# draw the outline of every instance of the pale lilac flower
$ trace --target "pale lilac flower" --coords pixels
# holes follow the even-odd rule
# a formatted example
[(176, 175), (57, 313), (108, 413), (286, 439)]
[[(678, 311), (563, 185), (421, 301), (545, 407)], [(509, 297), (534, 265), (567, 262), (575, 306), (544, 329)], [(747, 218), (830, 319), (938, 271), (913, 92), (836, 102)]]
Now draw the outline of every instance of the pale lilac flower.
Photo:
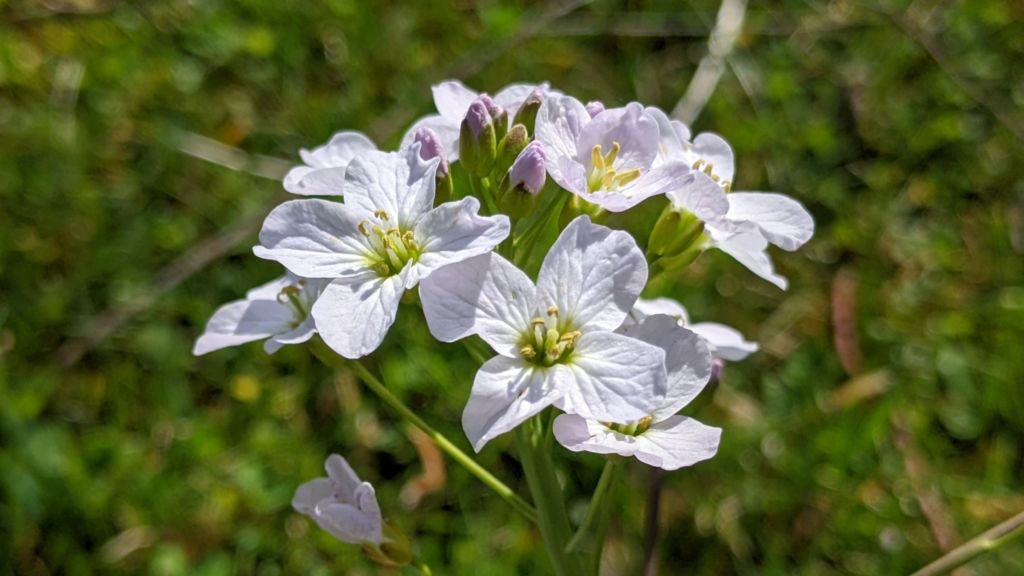
[(462, 419), (466, 434), (477, 452), (491, 439), (510, 430), (553, 403), (564, 411), (603, 421), (626, 422), (643, 417), (660, 403), (665, 390), (665, 352), (660, 348), (614, 332), (621, 325), (647, 280), (647, 265), (642, 253), (627, 233), (592, 224), (587, 216), (581, 216), (567, 226), (545, 257), (536, 285), (520, 270), (497, 254), (487, 254), (440, 269), (423, 282), (419, 291), (430, 331), (439, 341), (450, 342), (475, 334), (479, 336), (499, 354), (479, 368)]
[(679, 326), (674, 318), (663, 315), (653, 315), (623, 330), (624, 334), (664, 349), (667, 374), (667, 393), (659, 404), (646, 416), (625, 424), (608, 422), (572, 414), (559, 415), (554, 422), (553, 429), (557, 441), (570, 450), (635, 457), (646, 464), (668, 470), (674, 470), (712, 457), (717, 451), (722, 429), (705, 425), (691, 418), (676, 413), (695, 398), (708, 382), (712, 372), (712, 361), (708, 348), (702, 339), (692, 332)]
[(605, 110), (605, 106), (602, 102), (598, 101), (591, 101), (586, 104), (585, 108), (591, 118), (595, 117), (596, 115)]
[(543, 145), (538, 141), (533, 141), (522, 150), (513, 163), (509, 172), (509, 180), (512, 187), (524, 190), (530, 194), (536, 194), (542, 189), (546, 181), (545, 156)]
[(580, 101), (568, 96), (553, 96), (544, 101), (536, 121), (536, 138), (545, 145), (548, 173), (561, 187), (608, 211), (619, 212), (626, 210), (649, 198), (683, 187), (691, 178), (689, 164), (680, 160), (656, 164), (659, 154), (659, 127), (657, 119), (636, 102), (622, 108), (606, 109), (592, 118)]
[(691, 141), (689, 129), (681, 122), (670, 120), (661, 110), (648, 107), (647, 112), (658, 121), (660, 136), (658, 163), (686, 162), (693, 170), (693, 180), (667, 194), (674, 207), (694, 214), (705, 223), (705, 246), (717, 248), (727, 253), (756, 274), (783, 289), (788, 285), (786, 279), (776, 273), (766, 247), (771, 243), (787, 251), (797, 250), (814, 235), (814, 219), (799, 202), (782, 194), (758, 192), (732, 192), (734, 173), (734, 154), (728, 143), (719, 136), (711, 133), (700, 134)]
[[(412, 143), (415, 131), (422, 127), (429, 127), (437, 134), (449, 154), (448, 159), (452, 162), (458, 160), (460, 128), (470, 106), (481, 94), (467, 87), (459, 81), (449, 80), (432, 86), (433, 98), (438, 114), (424, 117), (414, 123), (404, 136), (401, 145), (402, 149)], [(510, 120), (514, 117), (525, 100), (536, 90), (546, 95), (559, 93), (550, 89), (547, 83), (541, 84), (512, 84), (497, 92), (493, 97), (493, 102), (507, 113)]]
[(360, 545), (369, 544), (380, 546), (383, 541), (383, 525), (382, 516), (373, 486), (367, 482), (361, 481), (344, 458), (333, 453), (326, 459), (325, 468), (328, 476), (316, 478), (299, 486), (292, 500), (292, 507), (298, 512), (311, 518), (323, 529), (343, 542)]
[(343, 194), (345, 168), (354, 157), (366, 151), (377, 150), (376, 145), (364, 134), (354, 131), (342, 131), (333, 135), (329, 142), (312, 150), (301, 149), (299, 153), (304, 163), (291, 169), (284, 178), (283, 185), (287, 191), (295, 194), (306, 195), (339, 196)]
[(333, 279), (311, 310), (320, 336), (333, 349), (346, 358), (359, 358), (376, 350), (394, 321), (403, 293), (442, 266), (490, 251), (508, 236), (510, 224), (506, 216), (479, 217), (479, 201), (472, 197), (434, 207), (436, 158), (426, 162), (420, 157), (418, 143), (396, 153), (368, 152), (352, 160), (345, 174), (345, 203), (314, 199), (285, 202), (270, 213), (260, 234), (261, 245), (254, 248), (256, 256), (278, 261), (297, 274)]
[(746, 340), (738, 330), (726, 325), (712, 322), (692, 323), (685, 308), (678, 302), (669, 298), (657, 298), (648, 300), (641, 298), (636, 303), (630, 313), (627, 323), (631, 325), (640, 323), (645, 318), (656, 315), (666, 315), (676, 319), (679, 325), (686, 328), (700, 336), (708, 345), (714, 358), (731, 361), (740, 361), (758, 350), (757, 343)]
[(197, 339), (192, 353), (198, 356), (217, 350), (264, 339), (265, 352), (272, 354), (287, 344), (295, 344), (307, 341), (315, 332), (314, 322), (310, 315), (311, 307), (327, 284), (326, 280), (301, 278), (290, 273), (282, 277), (249, 291), (244, 300), (233, 301), (218, 308), (209, 320), (204, 333)]
[(449, 174), (449, 164), (443, 144), (436, 133), (428, 127), (422, 127), (415, 131), (413, 138), (414, 143), (420, 144), (420, 158), (424, 160), (430, 160), (434, 158), (440, 158), (436, 174), (437, 178), (446, 178)]

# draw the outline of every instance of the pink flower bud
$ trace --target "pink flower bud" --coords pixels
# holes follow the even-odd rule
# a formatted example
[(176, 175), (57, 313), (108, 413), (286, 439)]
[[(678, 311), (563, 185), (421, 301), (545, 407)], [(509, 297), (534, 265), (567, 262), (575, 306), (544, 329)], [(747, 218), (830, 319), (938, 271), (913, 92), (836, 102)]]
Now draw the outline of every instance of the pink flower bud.
[(545, 154), (543, 146), (539, 141), (533, 141), (520, 153), (510, 168), (509, 177), (510, 183), (514, 188), (524, 190), (531, 194), (537, 194), (543, 187), (546, 180)]
[(595, 116), (606, 109), (603, 103), (599, 101), (591, 101), (586, 104), (585, 108), (591, 118), (595, 117)]
[(490, 125), (492, 125), (492, 118), (487, 109), (486, 105), (480, 97), (469, 106), (465, 120), (474, 137), (479, 137), (482, 132)]
[(438, 178), (443, 178), (447, 176), (449, 172), (449, 167), (444, 148), (437, 134), (433, 130), (428, 127), (421, 127), (414, 133), (414, 142), (420, 144), (419, 155), (422, 160), (429, 160), (433, 158), (440, 158), (440, 162), (438, 166), (436, 174)]

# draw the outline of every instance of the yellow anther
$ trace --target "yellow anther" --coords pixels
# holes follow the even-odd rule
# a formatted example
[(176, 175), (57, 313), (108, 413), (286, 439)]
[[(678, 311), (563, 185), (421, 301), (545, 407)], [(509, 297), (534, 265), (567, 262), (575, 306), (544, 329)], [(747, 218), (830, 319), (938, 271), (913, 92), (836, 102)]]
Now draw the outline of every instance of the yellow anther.
[(637, 179), (641, 176), (641, 170), (637, 168), (634, 168), (617, 174), (615, 176), (615, 182), (619, 187), (625, 186)]
[(527, 359), (532, 359), (536, 357), (536, 352), (532, 345), (526, 345), (520, 349), (520, 354)]
[(709, 163), (707, 163), (704, 167), (703, 171), (708, 175), (712, 175), (713, 171), (713, 165)]
[(558, 317), (559, 314), (559, 310), (557, 306), (553, 305), (551, 305), (547, 310), (547, 314), (550, 316), (554, 317)]
[(716, 174), (712, 174), (711, 177), (712, 180), (717, 183), (720, 182), (720, 177), (717, 175)]
[(611, 188), (614, 182), (615, 178), (615, 170), (608, 170), (602, 175), (601, 182), (601, 186), (606, 189)]
[(697, 170), (699, 170), (704, 163), (704, 159), (698, 159), (692, 164), (692, 169)]
[(373, 266), (373, 270), (381, 276), (386, 276), (390, 275), (391, 270), (385, 262), (379, 262)]
[(390, 216), (384, 209), (379, 209), (374, 212), (374, 216), (383, 221), (390, 220)]
[(531, 326), (535, 327), (538, 326), (543, 326), (547, 323), (544, 319), (537, 317), (536, 317), (531, 320)]
[(600, 144), (598, 144), (593, 147), (592, 152), (592, 164), (593, 168), (598, 169), (605, 169), (605, 163), (604, 158), (602, 154), (602, 148)]
[(611, 150), (604, 156), (603, 160), (605, 166), (611, 167), (615, 160), (621, 148), (619, 143), (616, 141), (612, 143)]
[(721, 185), (724, 191), (727, 193), (731, 191), (731, 182), (729, 181), (723, 181), (722, 180)]
[(360, 233), (366, 237), (370, 237), (370, 232), (369, 223), (364, 220), (359, 223), (357, 227)]

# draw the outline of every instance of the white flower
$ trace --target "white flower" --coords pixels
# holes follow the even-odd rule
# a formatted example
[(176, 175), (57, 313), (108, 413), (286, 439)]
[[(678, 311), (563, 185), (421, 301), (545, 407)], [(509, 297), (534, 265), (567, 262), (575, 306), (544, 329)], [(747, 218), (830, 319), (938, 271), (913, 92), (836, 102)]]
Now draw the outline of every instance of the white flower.
[(344, 176), (346, 167), (355, 156), (367, 151), (377, 150), (376, 145), (364, 134), (354, 131), (342, 131), (334, 134), (327, 143), (312, 150), (301, 149), (299, 153), (304, 163), (291, 169), (284, 178), (283, 185), (287, 191), (295, 194), (306, 195), (339, 196), (343, 194)]
[(325, 466), (328, 477), (319, 477), (299, 486), (292, 500), (292, 506), (296, 511), (313, 519), (322, 528), (341, 541), (357, 545), (368, 544), (379, 546), (383, 541), (382, 517), (373, 486), (369, 483), (361, 481), (344, 458), (333, 453), (326, 459)]
[(545, 145), (548, 173), (561, 187), (608, 211), (619, 212), (629, 209), (648, 198), (681, 188), (690, 180), (690, 165), (681, 160), (658, 162), (660, 136), (658, 120), (638, 103), (632, 103), (624, 107), (600, 111), (592, 118), (582, 103), (568, 95), (547, 98), (542, 105), (536, 120), (536, 138)]
[[(415, 122), (405, 134), (400, 147), (405, 148), (413, 142), (417, 130), (424, 127), (432, 129), (438, 136), (444, 148), (448, 153), (448, 161), (453, 162), (458, 160), (460, 127), (469, 107), (480, 94), (456, 80), (448, 80), (432, 86), (433, 101), (439, 114), (426, 116)], [(546, 95), (560, 94), (550, 89), (547, 83), (537, 84), (516, 83), (509, 85), (494, 94), (493, 101), (507, 112), (510, 123), (523, 103), (535, 89)]]
[(435, 270), (447, 264), (488, 252), (506, 238), (510, 230), (507, 216), (479, 217), (479, 202), (472, 197), (434, 207), (436, 158), (422, 161), (417, 144), (396, 153), (369, 151), (353, 159), (345, 173), (345, 203), (314, 199), (289, 201), (275, 208), (267, 218), (260, 234), (261, 245), (254, 248), (255, 255), (280, 262), (297, 274), (333, 279), (311, 310), (319, 333), (330, 347), (346, 358), (359, 358), (377, 349), (394, 320), (403, 294)]
[(562, 445), (571, 450), (636, 457), (641, 462), (668, 470), (674, 470), (712, 457), (717, 451), (722, 429), (705, 425), (689, 417), (681, 416), (676, 413), (700, 393), (709, 380), (712, 370), (711, 355), (703, 340), (692, 332), (679, 326), (675, 318), (663, 315), (653, 315), (623, 330), (624, 334), (664, 349), (668, 376), (668, 390), (662, 401), (648, 415), (627, 424), (617, 424), (571, 414), (558, 415), (553, 425), (555, 437)]
[(195, 343), (192, 353), (198, 356), (217, 350), (259, 340), (266, 340), (263, 347), (267, 353), (274, 353), (284, 345), (305, 342), (315, 333), (314, 323), (310, 315), (310, 308), (327, 284), (326, 280), (301, 278), (290, 273), (285, 276), (249, 291), (244, 300), (233, 301), (218, 308), (209, 320), (204, 332)]
[(731, 361), (740, 361), (758, 350), (757, 343), (745, 340), (742, 334), (734, 328), (723, 324), (710, 322), (696, 323), (691, 323), (686, 309), (678, 302), (669, 298), (656, 298), (649, 300), (639, 298), (629, 316), (630, 324), (640, 323), (644, 318), (660, 314), (675, 318), (680, 326), (685, 327), (699, 336), (708, 344), (714, 358)]
[(692, 213), (705, 223), (706, 240), (708, 244), (727, 253), (756, 274), (783, 289), (788, 285), (786, 279), (776, 273), (767, 251), (768, 243), (788, 251), (797, 250), (813, 236), (814, 228), (813, 218), (799, 202), (782, 194), (758, 192), (732, 192), (734, 173), (734, 154), (728, 143), (718, 135), (707, 133), (699, 134), (691, 143), (689, 129), (681, 122), (670, 120), (661, 110), (648, 107), (647, 112), (657, 120), (660, 133), (659, 163), (684, 162), (693, 168), (694, 178), (686, 185), (666, 194), (676, 208)]
[(614, 332), (622, 323), (646, 282), (648, 265), (630, 235), (593, 224), (584, 215), (569, 223), (544, 259), (536, 286), (523, 272), (497, 254), (487, 254), (440, 269), (422, 283), (420, 293), (430, 332), (438, 339), (448, 343), (476, 333), (498, 353), (478, 370), (461, 422), (475, 450), (552, 404), (568, 412), (604, 421), (625, 422), (645, 416), (660, 402), (665, 390), (664, 350)]

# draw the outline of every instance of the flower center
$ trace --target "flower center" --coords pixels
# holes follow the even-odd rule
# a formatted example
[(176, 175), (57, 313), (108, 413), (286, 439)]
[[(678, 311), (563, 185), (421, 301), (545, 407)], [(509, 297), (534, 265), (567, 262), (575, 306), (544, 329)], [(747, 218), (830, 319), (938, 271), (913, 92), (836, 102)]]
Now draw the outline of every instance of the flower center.
[(608, 423), (603, 423), (607, 428), (611, 430), (625, 435), (634, 436), (642, 434), (650, 427), (653, 422), (652, 416), (647, 416), (637, 421), (626, 424)]
[(364, 220), (358, 226), (360, 232), (368, 239), (371, 250), (369, 257), (370, 261), (370, 267), (382, 277), (389, 277), (399, 273), (409, 261), (417, 261), (421, 253), (421, 248), (416, 241), (411, 230), (403, 230), (398, 226), (391, 223), (390, 216), (385, 210), (378, 210), (373, 214), (376, 221)]
[(692, 169), (702, 171), (707, 175), (715, 182), (719, 184), (723, 189), (727, 193), (731, 191), (731, 181), (722, 180), (718, 175), (714, 173), (714, 168), (712, 164), (702, 159), (697, 159), (692, 166)]
[(641, 176), (641, 169), (635, 168), (619, 171), (612, 167), (621, 148), (616, 140), (607, 154), (602, 154), (602, 147), (599, 143), (592, 150), (592, 165), (587, 182), (589, 192), (596, 192), (601, 190), (614, 191), (629, 184)]
[(281, 290), (277, 296), (277, 301), (292, 308), (294, 314), (294, 318), (290, 326), (294, 329), (299, 326), (308, 316), (311, 303), (306, 300), (304, 288), (308, 282), (304, 279), (300, 279), (294, 284), (288, 285)]
[(551, 366), (557, 363), (566, 361), (570, 357), (582, 334), (579, 330), (568, 330), (564, 327), (559, 328), (559, 314), (557, 306), (550, 306), (547, 311), (547, 318), (535, 317), (531, 322), (531, 330), (523, 335), (520, 351), (521, 355), (529, 362), (543, 366)]

